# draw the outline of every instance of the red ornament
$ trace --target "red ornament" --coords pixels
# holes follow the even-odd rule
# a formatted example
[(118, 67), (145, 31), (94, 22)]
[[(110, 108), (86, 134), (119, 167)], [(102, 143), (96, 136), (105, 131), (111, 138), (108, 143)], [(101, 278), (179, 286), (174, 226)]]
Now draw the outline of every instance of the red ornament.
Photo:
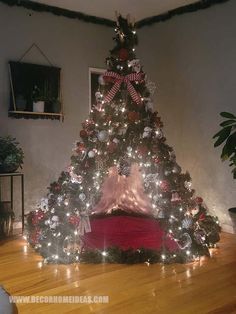
[(39, 210), (34, 212), (32, 219), (32, 223), (33, 225), (37, 225), (45, 216), (45, 214), (41, 209)]
[(81, 130), (80, 133), (80, 137), (83, 138), (87, 138), (88, 137), (88, 133), (84, 130)]
[(155, 157), (153, 161), (154, 161), (155, 164), (159, 164), (161, 161), (159, 157)]
[(204, 221), (206, 217), (204, 213), (201, 213), (199, 217), (199, 221)]
[(127, 49), (123, 48), (121, 48), (118, 53), (119, 59), (122, 61), (126, 61), (128, 59), (129, 55), (129, 53)]
[(198, 205), (201, 205), (203, 203), (203, 199), (201, 197), (197, 197), (196, 196), (195, 201)]
[(75, 215), (71, 215), (68, 220), (69, 223), (75, 226), (78, 226), (80, 222), (80, 217), (79, 217)]
[(142, 144), (138, 146), (138, 150), (139, 154), (143, 155), (141, 156), (146, 156), (148, 153), (148, 147), (146, 145)]
[(113, 142), (112, 142), (111, 143), (110, 142), (108, 146), (107, 150), (108, 148), (108, 153), (112, 154), (116, 151), (117, 147), (117, 144)]
[(86, 121), (82, 123), (83, 128), (87, 130), (87, 131), (91, 130), (90, 131), (94, 129), (94, 125), (95, 125), (94, 121), (91, 119), (87, 119)]
[(31, 232), (29, 241), (34, 245), (38, 244), (40, 236), (41, 235), (40, 228), (37, 227)]
[(164, 180), (160, 183), (160, 187), (163, 192), (168, 192), (170, 189), (170, 185), (168, 181)]
[(85, 151), (85, 147), (84, 143), (80, 142), (79, 142), (76, 144), (77, 148), (76, 146), (76, 151), (77, 153), (81, 153), (81, 152)]
[(129, 112), (128, 113), (128, 118), (130, 122), (134, 122), (138, 120), (139, 118), (139, 113), (135, 111), (131, 111)]

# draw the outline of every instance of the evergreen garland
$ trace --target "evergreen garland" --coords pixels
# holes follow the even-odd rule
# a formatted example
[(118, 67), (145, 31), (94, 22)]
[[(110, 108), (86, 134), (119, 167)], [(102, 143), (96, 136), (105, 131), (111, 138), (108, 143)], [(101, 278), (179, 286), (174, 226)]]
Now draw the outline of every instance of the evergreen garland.
[[(43, 4), (27, 0), (0, 0), (0, 2), (4, 3), (10, 6), (17, 6), (26, 8), (34, 11), (43, 12), (47, 12), (51, 13), (55, 15), (62, 16), (69, 18), (81, 20), (87, 22), (106, 26), (111, 27), (115, 27), (115, 21), (109, 20), (111, 19), (102, 18), (86, 14), (48, 5)], [(150, 17), (143, 19), (136, 23), (136, 28), (141, 28), (144, 26), (152, 25), (152, 24), (165, 21), (177, 15), (181, 15), (186, 13), (193, 12), (204, 9), (206, 9), (214, 5), (224, 3), (230, 0), (202, 0), (191, 4), (179, 7), (162, 14)]]
[(219, 4), (230, 1), (228, 0), (202, 0), (191, 4), (179, 7), (162, 14), (150, 17), (143, 19), (138, 22), (137, 23), (136, 28), (141, 28), (144, 26), (149, 26), (155, 23), (163, 22), (177, 15), (182, 15), (182, 14), (194, 12), (199, 10), (206, 9), (214, 5)]

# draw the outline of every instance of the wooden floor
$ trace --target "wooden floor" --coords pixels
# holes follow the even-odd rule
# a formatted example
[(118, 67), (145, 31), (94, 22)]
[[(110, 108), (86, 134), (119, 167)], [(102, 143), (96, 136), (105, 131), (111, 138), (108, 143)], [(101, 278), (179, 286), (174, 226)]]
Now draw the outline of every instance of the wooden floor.
[(105, 304), (17, 304), (18, 313), (22, 314), (53, 313), (59, 314), (68, 313), (98, 313), (103, 314), (122, 313), (153, 313), (176, 314), (180, 313), (189, 314), (220, 313), (224, 314), (236, 313), (236, 236), (223, 233), (219, 248), (213, 250), (211, 259), (203, 258), (199, 261), (189, 264), (160, 265), (162, 264), (148, 265), (144, 264), (134, 265), (101, 264), (97, 265), (42, 265), (40, 257), (20, 238), (0, 243), (0, 282), (11, 295), (21, 296), (35, 295), (46, 296), (55, 295), (62, 296), (77, 295), (86, 296), (109, 295), (109, 303)]

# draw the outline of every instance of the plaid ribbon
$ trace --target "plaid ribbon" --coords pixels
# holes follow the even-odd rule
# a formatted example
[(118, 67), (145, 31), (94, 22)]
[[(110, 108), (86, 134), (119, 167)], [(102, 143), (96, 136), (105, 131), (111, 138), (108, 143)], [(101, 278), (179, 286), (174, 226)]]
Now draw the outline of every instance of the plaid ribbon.
[(106, 102), (110, 102), (114, 97), (119, 90), (121, 85), (123, 82), (127, 85), (127, 89), (132, 99), (135, 103), (140, 104), (141, 102), (141, 98), (131, 83), (131, 82), (135, 81), (140, 82), (143, 80), (143, 74), (141, 73), (132, 73), (125, 76), (122, 76), (117, 73), (112, 71), (107, 71), (103, 76), (104, 80), (108, 79), (115, 84), (113, 86), (103, 100)]

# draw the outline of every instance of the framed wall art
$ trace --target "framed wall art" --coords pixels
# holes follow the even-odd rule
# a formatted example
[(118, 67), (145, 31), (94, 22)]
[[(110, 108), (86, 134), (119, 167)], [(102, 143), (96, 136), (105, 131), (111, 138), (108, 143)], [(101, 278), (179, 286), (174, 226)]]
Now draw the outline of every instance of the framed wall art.
[(91, 109), (93, 104), (96, 104), (96, 99), (95, 94), (98, 90), (99, 86), (99, 79), (100, 75), (104, 74), (106, 70), (107, 69), (89, 67), (89, 110)]

